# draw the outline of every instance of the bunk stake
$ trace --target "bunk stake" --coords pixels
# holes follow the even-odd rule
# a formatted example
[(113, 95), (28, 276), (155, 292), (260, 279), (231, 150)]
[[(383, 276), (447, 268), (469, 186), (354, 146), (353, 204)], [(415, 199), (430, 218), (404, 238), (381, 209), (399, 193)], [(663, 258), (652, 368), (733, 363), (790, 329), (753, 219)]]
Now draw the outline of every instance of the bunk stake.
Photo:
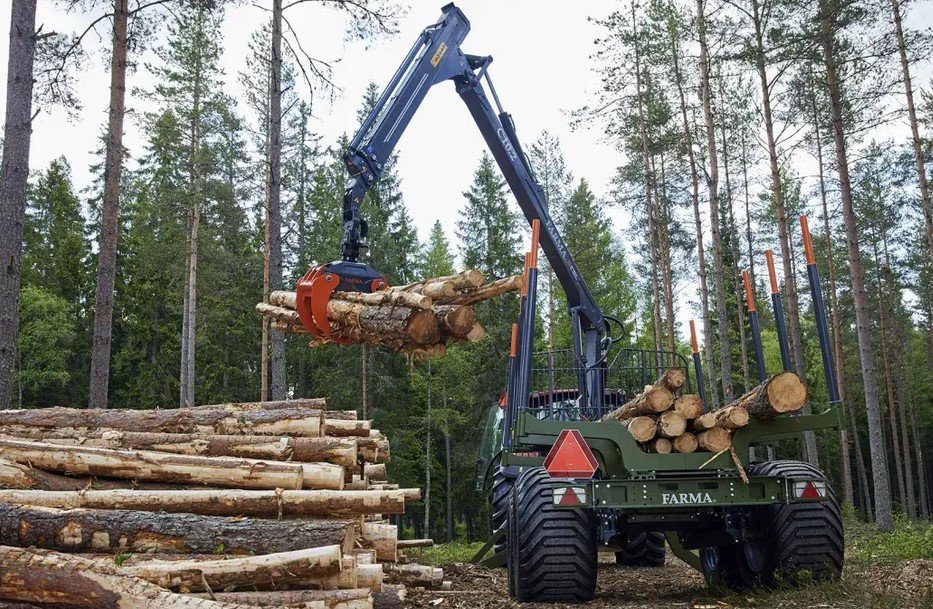
[(744, 270), (742, 274), (746, 293), (747, 308), (751, 330), (754, 350), (757, 367), (757, 373), (759, 382), (764, 382), (767, 378), (767, 374), (764, 360), (760, 329), (754, 287), (751, 283), (749, 271)]
[(709, 407), (706, 394), (705, 383), (702, 366), (701, 358), (698, 345), (694, 320), (691, 319), (689, 322), (693, 360), (697, 382), (698, 392), (704, 408), (704, 412), (709, 412)]
[(824, 374), (826, 380), (830, 405), (839, 405), (840, 400), (835, 368), (829, 338), (826, 320), (825, 307), (820, 284), (819, 274), (814, 255), (807, 219), (805, 215), (799, 217), (802, 232), (811, 294), (815, 316)]
[(775, 323), (780, 351), (783, 371), (791, 371), (791, 364), (787, 333), (784, 316), (782, 301), (778, 285), (772, 250), (766, 250), (765, 255), (769, 273), (771, 292), (771, 298), (774, 311)]

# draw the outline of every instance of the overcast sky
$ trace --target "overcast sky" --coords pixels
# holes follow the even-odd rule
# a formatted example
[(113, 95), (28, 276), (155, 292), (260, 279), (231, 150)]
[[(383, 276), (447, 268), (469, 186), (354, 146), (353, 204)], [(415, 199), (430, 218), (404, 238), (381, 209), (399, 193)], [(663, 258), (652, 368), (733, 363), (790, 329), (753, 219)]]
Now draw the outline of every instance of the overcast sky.
[[(577, 2), (529, 0), (461, 0), (457, 3), (471, 21), (472, 29), (463, 46), (465, 52), (495, 57), (490, 71), (502, 103), (515, 119), (520, 137), (526, 148), (546, 129), (559, 136), (569, 168), (577, 179), (586, 178), (599, 196), (606, 195), (611, 176), (622, 161), (620, 153), (603, 139), (599, 130), (572, 130), (567, 113), (586, 104), (600, 85), (589, 58), (598, 29), (586, 18), (604, 16), (622, 3), (612, 0)], [(451, 237), (477, 162), (485, 144), (452, 84), (442, 83), (432, 89), (399, 143), (399, 171), (404, 196), (422, 238), (438, 218)], [(289, 10), (286, 16), (298, 33), (303, 47), (312, 55), (335, 62), (333, 78), (339, 88), (332, 100), (316, 99), (314, 128), (328, 144), (343, 133), (352, 134), (358, 126), (356, 112), (368, 82), (384, 86), (422, 29), (437, 20), (443, 0), (413, 0), (396, 36), (367, 43), (344, 41), (345, 23), (340, 15), (312, 2)], [(85, 188), (106, 117), (109, 89), (108, 23), (104, 23), (90, 43), (96, 51), (83, 69), (76, 94), (85, 106), (76, 119), (69, 119), (62, 110), (44, 108), (35, 121), (30, 167), (41, 170), (54, 158), (64, 155), (71, 163), (76, 188)], [(228, 10), (223, 30), (225, 52), (222, 61), (228, 92), (240, 97), (238, 76), (244, 68), (250, 34), (268, 17), (268, 12), (248, 4)], [(51, 0), (39, 0), (38, 22), (48, 30), (71, 32), (83, 30), (91, 20), (85, 15), (53, 12)], [(129, 76), (130, 88), (128, 107), (138, 112), (147, 108), (132, 89), (151, 87), (151, 78), (142, 64)], [(127, 119), (125, 143), (130, 151), (140, 151), (145, 137), (136, 118)], [(681, 287), (678, 317), (681, 322), (689, 317), (695, 289), (689, 281)], [(933, 18), (928, 2), (920, 2), (913, 10), (910, 23), (928, 25)], [(917, 67), (915, 86), (928, 88), (930, 81), (928, 64)], [(0, 45), (0, 82), (6, 82), (7, 45)], [(890, 125), (885, 134), (907, 137), (904, 125)], [(9, 23), (9, 2), (0, 2), (0, 21)], [(619, 225), (624, 220), (616, 209), (609, 213)], [(808, 162), (801, 160), (804, 175)]]

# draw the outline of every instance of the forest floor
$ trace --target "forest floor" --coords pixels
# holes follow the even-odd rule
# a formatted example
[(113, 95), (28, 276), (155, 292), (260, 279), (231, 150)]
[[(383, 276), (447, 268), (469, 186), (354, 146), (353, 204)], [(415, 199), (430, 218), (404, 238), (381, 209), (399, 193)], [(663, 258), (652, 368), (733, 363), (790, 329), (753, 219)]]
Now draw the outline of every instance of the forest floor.
[[(856, 524), (847, 530), (847, 564), (840, 582), (814, 584), (801, 588), (786, 587), (776, 590), (756, 590), (742, 594), (707, 588), (702, 575), (668, 553), (667, 565), (658, 569), (634, 569), (611, 564), (612, 554), (600, 554), (597, 599), (584, 606), (595, 608), (647, 609), (652, 608), (717, 609), (742, 608), (767, 609), (933, 609), (933, 525), (900, 525), (895, 533), (881, 535), (873, 532), (865, 525)], [(457, 553), (444, 550), (442, 545), (437, 557), (453, 587), (450, 591), (409, 591), (408, 606), (429, 609), (495, 609), (520, 606), (508, 597), (505, 568), (489, 569), (462, 562), (447, 563)], [(552, 605), (520, 605), (524, 609), (546, 609)]]

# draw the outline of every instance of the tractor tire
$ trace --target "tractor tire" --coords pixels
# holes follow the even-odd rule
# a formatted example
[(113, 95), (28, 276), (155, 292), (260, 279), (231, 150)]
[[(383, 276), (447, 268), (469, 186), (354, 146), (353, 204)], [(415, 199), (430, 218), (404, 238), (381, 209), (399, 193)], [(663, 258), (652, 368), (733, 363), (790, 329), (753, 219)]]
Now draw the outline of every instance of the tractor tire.
[(496, 554), (507, 549), (508, 534), (507, 531), (509, 502), (513, 481), (502, 474), (500, 466), (496, 463), (493, 470), (492, 497), (492, 528), (493, 534), (497, 533), (501, 530), (506, 531), (506, 535), (502, 540), (495, 543), (493, 549)]
[(567, 483), (550, 478), (543, 468), (535, 467), (524, 471), (515, 481), (511, 497), (509, 527), (510, 534), (508, 560), (510, 594), (519, 602), (573, 603), (590, 601), (595, 597), (598, 547), (595, 515), (592, 510), (581, 508), (559, 508), (553, 505), (553, 489)]
[(615, 552), (616, 564), (621, 566), (638, 567), (664, 567), (666, 553), (664, 532), (638, 532), (632, 534), (628, 539), (626, 548), (621, 551)]
[[(844, 548), (843, 525), (840, 507), (836, 496), (822, 472), (808, 463), (797, 461), (783, 460), (756, 464), (749, 469), (748, 473), (755, 476), (814, 477), (826, 481), (827, 497), (825, 501), (774, 505), (766, 509), (767, 531), (766, 542), (768, 546), (765, 582), (772, 584), (781, 581), (798, 585), (808, 581), (839, 580), (844, 564)], [(809, 577), (801, 577), (804, 572), (809, 572)]]
[[(756, 516), (763, 533), (760, 539), (737, 544), (701, 549), (700, 554), (702, 569), (708, 584), (712, 586), (723, 586), (738, 591), (748, 590), (756, 586), (772, 587), (780, 583), (800, 585), (812, 580), (836, 580), (840, 577), (844, 561), (843, 529), (840, 508), (834, 492), (827, 483), (828, 498), (822, 502), (778, 504), (758, 510)], [(752, 476), (787, 477), (813, 477), (825, 480), (823, 474), (813, 466), (799, 461), (773, 461), (751, 464), (747, 473)], [(809, 573), (808, 578), (801, 577), (803, 573)]]

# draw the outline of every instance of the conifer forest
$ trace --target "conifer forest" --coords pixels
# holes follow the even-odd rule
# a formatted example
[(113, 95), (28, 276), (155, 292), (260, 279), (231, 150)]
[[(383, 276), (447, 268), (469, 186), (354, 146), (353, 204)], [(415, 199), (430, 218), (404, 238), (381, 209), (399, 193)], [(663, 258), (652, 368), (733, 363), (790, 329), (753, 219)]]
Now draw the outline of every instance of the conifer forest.
[[(275, 290), (291, 290), (309, 268), (340, 258), (341, 210), (349, 179), (342, 153), (392, 73), (373, 69), (362, 97), (341, 88), (349, 67), (316, 49), (324, 36), (380, 55), (423, 0), (38, 0), (16, 0), (10, 0), (0, 13), (10, 16), (0, 198), (0, 408), (174, 409), (206, 404), (327, 397), (330, 410), (354, 410), (392, 440), (391, 481), (422, 492), (395, 521), (408, 538), (467, 544), (490, 536), (489, 493), (475, 490), (477, 449), (488, 412), (504, 392), (511, 328), (520, 308), (515, 293), (475, 304), (484, 339), (449, 345), (444, 357), (420, 359), (368, 344), (309, 346), (307, 336), (278, 332), (255, 311)], [(929, 520), (933, 502), (933, 226), (930, 167), (933, 163), (933, 5), (923, 0), (622, 0), (574, 6), (584, 37), (593, 86), (563, 111), (563, 125), (519, 134), (554, 221), (603, 312), (623, 322), (622, 346), (691, 353), (689, 320), (695, 320), (710, 406), (725, 405), (759, 384), (742, 274), (747, 271), (757, 298), (765, 367), (778, 372), (782, 365), (764, 251), (772, 250), (785, 314), (791, 369), (804, 381), (814, 411), (828, 403), (799, 217), (809, 221), (841, 396), (843, 426), (771, 444), (768, 455), (806, 461), (824, 470), (848, 517), (874, 534)], [(431, 202), (457, 210), (452, 224), (410, 199), (400, 161), (408, 152), (404, 139), (362, 207), (370, 232), (361, 258), (396, 286), (476, 268), (489, 280), (520, 274), (531, 231), (491, 154), (476, 154), (457, 200)], [(542, 255), (535, 349), (570, 349), (572, 336), (564, 295)], [(563, 132), (589, 132), (614, 169), (609, 176), (592, 174), (562, 143)], [(226, 25), (253, 7), (240, 72), (224, 71)], [(98, 138), (81, 144), (93, 162), (47, 152), (66, 140), (72, 121), (96, 121)], [(551, 41), (533, 35), (535, 11), (550, 12), (553, 3), (523, 2), (532, 17), (511, 31), (520, 44), (556, 54)], [(81, 99), (79, 83), (91, 71), (110, 87), (94, 100)], [(34, 137), (32, 126), (62, 115), (60, 140)], [(356, 108), (354, 121), (324, 129), (335, 106)], [(300, 12), (341, 26), (310, 31)], [(503, 101), (509, 98), (509, 78), (493, 68)], [(422, 170), (446, 181), (443, 160)], [(504, 56), (488, 36), (474, 46)], [(536, 109), (512, 106), (517, 122)], [(455, 92), (445, 84), (424, 103)], [(556, 106), (543, 92), (536, 104)], [(470, 122), (464, 111), (448, 120)]]

